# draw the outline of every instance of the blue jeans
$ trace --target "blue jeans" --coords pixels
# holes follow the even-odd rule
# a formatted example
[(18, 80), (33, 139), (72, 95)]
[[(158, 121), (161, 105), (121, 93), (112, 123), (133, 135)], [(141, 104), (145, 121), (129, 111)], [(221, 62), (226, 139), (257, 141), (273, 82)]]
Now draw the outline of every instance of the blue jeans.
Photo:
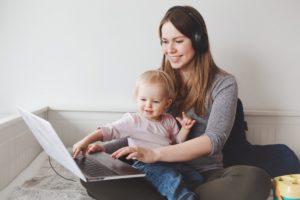
[(159, 162), (151, 164), (147, 164), (137, 161), (132, 166), (137, 169), (146, 173), (146, 180), (150, 182), (159, 192), (169, 200), (197, 200), (197, 195), (193, 191), (197, 186), (204, 182), (204, 179), (202, 175), (189, 166), (183, 163), (169, 163)]

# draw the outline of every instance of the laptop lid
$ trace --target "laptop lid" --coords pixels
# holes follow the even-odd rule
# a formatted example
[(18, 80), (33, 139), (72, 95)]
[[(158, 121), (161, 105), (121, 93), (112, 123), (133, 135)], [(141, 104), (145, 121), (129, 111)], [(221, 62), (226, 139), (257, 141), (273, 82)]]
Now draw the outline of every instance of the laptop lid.
[(135, 169), (126, 163), (119, 160), (115, 160), (105, 153), (101, 153), (93, 155), (91, 155), (94, 159), (116, 172), (117, 174), (113, 176), (109, 176), (105, 175), (97, 177), (87, 177), (81, 170), (76, 163), (67, 149), (59, 137), (50, 123), (44, 119), (21, 108), (18, 109), (21, 115), (27, 125), (30, 129), (37, 140), (48, 155), (50, 156), (60, 164), (70, 171), (75, 175), (81, 179), (85, 181), (95, 181), (104, 180), (126, 178), (143, 177), (146, 175)]

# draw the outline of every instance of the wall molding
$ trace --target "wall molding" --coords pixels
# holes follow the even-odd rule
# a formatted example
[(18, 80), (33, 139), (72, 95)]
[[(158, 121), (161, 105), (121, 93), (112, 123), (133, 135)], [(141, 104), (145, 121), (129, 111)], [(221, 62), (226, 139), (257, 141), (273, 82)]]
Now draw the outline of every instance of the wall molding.
[[(258, 144), (262, 145), (267, 144), (286, 144), (295, 151), (298, 157), (300, 158), (300, 147), (297, 143), (300, 137), (300, 113), (294, 112), (287, 112), (259, 111), (247, 110), (245, 113), (245, 119), (248, 125), (248, 130), (246, 133), (248, 140), (253, 144)], [(83, 137), (93, 131), (97, 127), (119, 119), (125, 112), (124, 110), (119, 111), (115, 109), (112, 111), (90, 110), (78, 109), (74, 110), (66, 109), (61, 109), (57, 110), (50, 106), (48, 113), (48, 118), (49, 120), (61, 135), (62, 139), (70, 146)]]
[(279, 111), (265, 110), (247, 110), (247, 109), (243, 112), (245, 112), (245, 116), (281, 116), (296, 117), (300, 117), (300, 111), (286, 111), (282, 110), (284, 111), (277, 110)]
[[(2, 189), (18, 175), (35, 157), (41, 150), (41, 148), (19, 115), (17, 115), (0, 121), (0, 165), (2, 171), (0, 185), (0, 190)], [(245, 119), (248, 124), (247, 139), (253, 144), (258, 144), (262, 145), (269, 144), (287, 144), (296, 154), (300, 159), (300, 146), (298, 143), (300, 136), (300, 116), (298, 113), (254, 111), (245, 111)], [(33, 112), (44, 118), (48, 119), (66, 146), (71, 146), (86, 135), (93, 131), (99, 126), (109, 123), (118, 119), (126, 112), (124, 111), (113, 110), (111, 111), (105, 109), (105, 111), (97, 110), (90, 110), (78, 109), (74, 110), (68, 109), (56, 109), (52, 107), (43, 107)], [(8, 159), (7, 151), (12, 158), (10, 162), (1, 162)], [(10, 170), (10, 174), (5, 172)]]

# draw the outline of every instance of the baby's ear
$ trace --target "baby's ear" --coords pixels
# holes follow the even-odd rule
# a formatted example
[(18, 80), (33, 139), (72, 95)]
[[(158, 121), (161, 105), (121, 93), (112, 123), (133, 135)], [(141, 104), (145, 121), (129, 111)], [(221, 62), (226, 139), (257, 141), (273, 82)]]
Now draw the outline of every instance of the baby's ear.
[(168, 100), (166, 108), (167, 109), (170, 107), (173, 101), (172, 99), (168, 99)]

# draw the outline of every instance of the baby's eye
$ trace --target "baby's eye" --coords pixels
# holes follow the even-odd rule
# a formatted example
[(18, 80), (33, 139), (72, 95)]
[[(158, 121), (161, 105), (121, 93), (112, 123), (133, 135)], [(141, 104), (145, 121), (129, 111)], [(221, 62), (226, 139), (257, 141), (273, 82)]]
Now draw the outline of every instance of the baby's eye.
[(146, 99), (144, 98), (139, 99), (142, 101), (146, 101)]
[(152, 101), (157, 104), (161, 102), (157, 100), (154, 100), (156, 101)]

